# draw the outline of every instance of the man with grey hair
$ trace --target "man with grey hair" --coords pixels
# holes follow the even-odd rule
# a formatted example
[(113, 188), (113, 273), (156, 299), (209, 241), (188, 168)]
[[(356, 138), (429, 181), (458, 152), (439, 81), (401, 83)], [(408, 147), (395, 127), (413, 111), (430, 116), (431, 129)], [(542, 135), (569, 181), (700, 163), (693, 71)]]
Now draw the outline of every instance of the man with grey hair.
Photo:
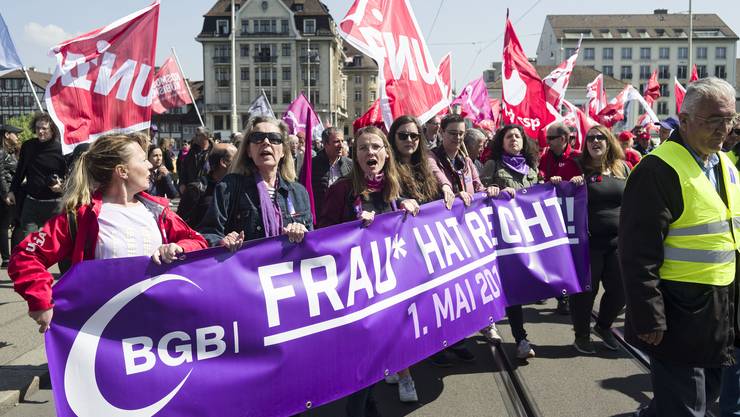
[(323, 147), (312, 160), (312, 183), (316, 216), (318, 216), (321, 211), (325, 194), (329, 187), (340, 178), (349, 174), (352, 169), (352, 160), (342, 155), (342, 151), (344, 140), (343, 132), (335, 127), (329, 127), (323, 131), (321, 136)]
[[(626, 298), (625, 336), (628, 341), (649, 355), (654, 396), (650, 404), (636, 412), (637, 416), (704, 416), (707, 409), (719, 396), (722, 368), (735, 364), (735, 328), (737, 324), (735, 309), (738, 247), (740, 242), (734, 231), (733, 220), (740, 217), (740, 174), (726, 155), (720, 152), (723, 141), (737, 119), (734, 88), (724, 80), (712, 77), (699, 80), (689, 85), (679, 116), (679, 126), (663, 144), (641, 160), (629, 177), (622, 199), (619, 233), (620, 263)], [(737, 390), (731, 400), (737, 408)]]
[(467, 149), (468, 155), (471, 159), (479, 172), (483, 166), (479, 159), (485, 143), (487, 139), (486, 135), (481, 130), (474, 128), (470, 128), (465, 131), (464, 140), (465, 148)]

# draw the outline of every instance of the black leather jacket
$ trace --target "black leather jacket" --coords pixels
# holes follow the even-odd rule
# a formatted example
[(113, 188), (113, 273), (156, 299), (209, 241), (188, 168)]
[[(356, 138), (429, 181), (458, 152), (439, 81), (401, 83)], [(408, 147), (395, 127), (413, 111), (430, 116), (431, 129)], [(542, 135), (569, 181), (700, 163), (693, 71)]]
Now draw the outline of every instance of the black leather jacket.
[(3, 149), (0, 149), (0, 198), (4, 199), (10, 190), (10, 185), (16, 172), (18, 161), (15, 155), (7, 152)]

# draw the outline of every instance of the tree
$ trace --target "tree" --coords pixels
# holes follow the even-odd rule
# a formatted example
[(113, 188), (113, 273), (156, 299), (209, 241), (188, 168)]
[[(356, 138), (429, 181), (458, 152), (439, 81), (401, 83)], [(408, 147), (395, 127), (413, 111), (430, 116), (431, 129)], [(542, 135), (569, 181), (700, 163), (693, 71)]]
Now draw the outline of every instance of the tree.
[(30, 124), (32, 119), (33, 119), (34, 113), (27, 114), (9, 118), (6, 122), (7, 125), (11, 125), (20, 129), (23, 131), (17, 135), (19, 139), (22, 143), (29, 139), (33, 137), (34, 135), (30, 128)]

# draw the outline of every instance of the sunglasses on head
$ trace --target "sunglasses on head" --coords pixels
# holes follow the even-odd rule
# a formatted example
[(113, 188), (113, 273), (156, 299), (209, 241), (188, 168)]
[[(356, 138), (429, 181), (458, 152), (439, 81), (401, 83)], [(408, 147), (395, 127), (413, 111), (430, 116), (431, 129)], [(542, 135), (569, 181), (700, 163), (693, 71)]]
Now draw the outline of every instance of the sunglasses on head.
[(268, 140), (270, 144), (275, 145), (282, 144), (283, 140), (281, 133), (271, 132), (252, 132), (247, 139), (249, 143), (258, 144), (263, 143), (265, 139), (269, 139)]
[(397, 135), (400, 140), (405, 141), (410, 140), (415, 141), (419, 139), (420, 138), (420, 134), (419, 133), (411, 132), (397, 132)]
[(606, 140), (606, 136), (602, 134), (598, 134), (594, 135), (588, 135), (585, 139), (589, 142), (600, 141), (604, 141)]

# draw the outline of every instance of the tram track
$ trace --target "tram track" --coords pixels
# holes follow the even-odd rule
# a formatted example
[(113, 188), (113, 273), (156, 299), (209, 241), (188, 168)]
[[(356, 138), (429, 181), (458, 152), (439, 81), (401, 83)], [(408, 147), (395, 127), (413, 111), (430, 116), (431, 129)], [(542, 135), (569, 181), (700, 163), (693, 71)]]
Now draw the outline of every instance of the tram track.
[(542, 417), (543, 415), (536, 403), (522, 376), (518, 371), (514, 361), (507, 354), (502, 343), (492, 343), (491, 350), (494, 362), (496, 366), (500, 371), (496, 373), (497, 382), (510, 417)]

